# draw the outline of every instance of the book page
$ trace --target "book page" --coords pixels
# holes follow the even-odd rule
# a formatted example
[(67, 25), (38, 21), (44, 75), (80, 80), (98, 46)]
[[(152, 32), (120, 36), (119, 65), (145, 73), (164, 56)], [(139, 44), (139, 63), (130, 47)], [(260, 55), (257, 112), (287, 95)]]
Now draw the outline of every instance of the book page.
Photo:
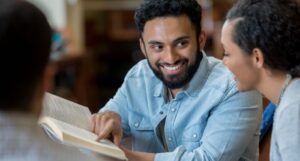
[(52, 118), (47, 118), (51, 121), (64, 133), (68, 133), (69, 134), (85, 140), (90, 142), (94, 142), (96, 144), (101, 144), (106, 147), (111, 148), (118, 149), (118, 147), (114, 144), (108, 140), (101, 140), (98, 142), (95, 140), (99, 137), (98, 136), (91, 132), (87, 130), (81, 129), (77, 127), (73, 126), (69, 124)]
[(91, 113), (87, 107), (78, 104), (62, 98), (46, 92), (44, 98), (43, 103), (43, 107), (42, 116), (48, 116), (67, 123), (84, 129), (89, 130), (91, 129)]

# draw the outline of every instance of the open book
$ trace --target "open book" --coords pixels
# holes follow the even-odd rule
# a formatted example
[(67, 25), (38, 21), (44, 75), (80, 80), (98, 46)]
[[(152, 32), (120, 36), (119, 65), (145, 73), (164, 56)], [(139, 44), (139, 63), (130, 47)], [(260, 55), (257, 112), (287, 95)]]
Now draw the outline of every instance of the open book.
[(70, 145), (89, 150), (96, 152), (103, 155), (122, 160), (127, 160), (127, 159), (123, 151), (114, 144), (108, 140), (96, 141), (97, 135), (91, 132), (90, 133), (91, 125), (91, 113), (87, 107), (80, 105), (49, 93), (46, 93), (44, 98), (43, 105), (43, 109), (42, 114), (39, 120), (39, 124), (44, 128), (49, 137), (64, 144)]

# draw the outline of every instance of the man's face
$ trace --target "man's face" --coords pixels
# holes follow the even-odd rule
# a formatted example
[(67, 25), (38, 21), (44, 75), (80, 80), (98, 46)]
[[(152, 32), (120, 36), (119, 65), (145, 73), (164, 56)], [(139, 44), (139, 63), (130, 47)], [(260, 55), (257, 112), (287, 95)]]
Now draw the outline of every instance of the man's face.
[[(201, 59), (199, 50), (204, 46), (204, 36), (199, 36), (201, 40), (197, 41), (196, 32), (192, 24), (187, 16), (183, 15), (176, 17), (171, 16), (165, 17), (161, 17), (153, 19), (147, 22), (144, 27), (144, 31), (142, 34), (142, 39), (140, 39), (140, 46), (143, 52), (146, 57), (151, 68), (157, 77), (162, 80), (165, 85), (169, 88), (173, 89), (177, 89), (182, 87), (191, 80), (197, 69), (200, 63)], [(198, 46), (198, 41), (200, 43)]]

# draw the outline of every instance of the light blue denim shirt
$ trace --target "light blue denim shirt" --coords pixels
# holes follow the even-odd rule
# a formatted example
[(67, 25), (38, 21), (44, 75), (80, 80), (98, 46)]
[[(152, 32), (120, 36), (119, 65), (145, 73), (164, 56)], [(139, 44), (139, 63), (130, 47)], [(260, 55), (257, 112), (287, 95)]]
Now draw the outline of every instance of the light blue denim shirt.
[(300, 91), (300, 79), (298, 78), (291, 83), (287, 88), (283, 95), (281, 102), (276, 109), (274, 117), (274, 121), (271, 140), (270, 161), (299, 161), (300, 155)]
[[(232, 75), (219, 60), (204, 55), (200, 65), (193, 78), (183, 91), (179, 92), (172, 101), (165, 101), (165, 88), (163, 84), (154, 74), (150, 68), (146, 60), (142, 60), (131, 69), (126, 76), (124, 82), (116, 94), (105, 106), (101, 111), (113, 111), (119, 113), (122, 119), (122, 125), (124, 132), (124, 136), (131, 136), (133, 141), (133, 150), (156, 153), (155, 157), (155, 161), (212, 161), (258, 160), (258, 144), (259, 136), (258, 131), (260, 126), (261, 108), (262, 99), (260, 94), (254, 91), (242, 93), (239, 93)], [(165, 138), (168, 148), (168, 152), (165, 152), (160, 137), (161, 135), (158, 126), (163, 119), (166, 119), (164, 128)]]

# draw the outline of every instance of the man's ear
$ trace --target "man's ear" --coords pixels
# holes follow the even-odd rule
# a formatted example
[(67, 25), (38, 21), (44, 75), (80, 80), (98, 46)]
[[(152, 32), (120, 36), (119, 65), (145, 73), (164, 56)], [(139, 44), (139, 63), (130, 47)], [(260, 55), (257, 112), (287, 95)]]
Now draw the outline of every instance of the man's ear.
[(139, 38), (139, 40), (140, 48), (144, 56), (147, 57), (146, 53), (145, 49), (146, 51), (145, 46), (144, 42), (142, 38)]
[(199, 36), (198, 39), (200, 50), (204, 49), (206, 42), (206, 33), (203, 31), (201, 31)]
[(258, 48), (254, 48), (252, 51), (252, 61), (255, 67), (259, 68), (263, 68), (264, 66), (264, 56), (262, 51)]

